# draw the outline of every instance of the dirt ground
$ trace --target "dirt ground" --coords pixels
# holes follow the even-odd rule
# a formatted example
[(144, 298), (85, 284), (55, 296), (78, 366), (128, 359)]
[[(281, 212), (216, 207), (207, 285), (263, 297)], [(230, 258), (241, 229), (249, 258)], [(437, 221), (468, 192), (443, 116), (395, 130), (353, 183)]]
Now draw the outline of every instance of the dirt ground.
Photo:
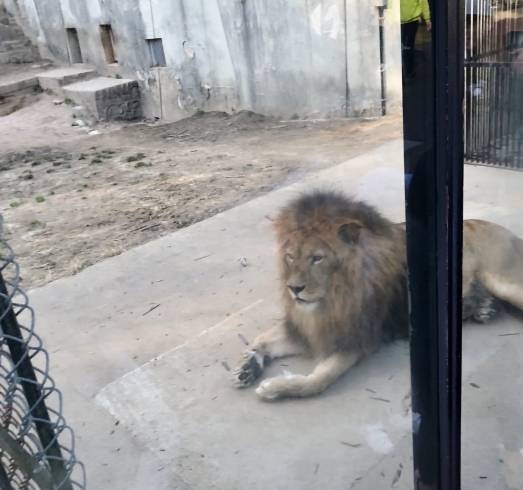
[(16, 252), (22, 270), (23, 286), (27, 291), (56, 279), (74, 274), (99, 261), (214, 215), (243, 202), (295, 181), (307, 174), (340, 163), (402, 135), (401, 117), (388, 117), (374, 121), (340, 120), (314, 121), (310, 120), (282, 121), (247, 112), (230, 115), (223, 113), (208, 113), (170, 124), (99, 125), (96, 129), (102, 133), (94, 136), (72, 124), (77, 117), (72, 106), (54, 104), (52, 95), (38, 94), (29, 106), (0, 119), (0, 211), (4, 219), (4, 235)]

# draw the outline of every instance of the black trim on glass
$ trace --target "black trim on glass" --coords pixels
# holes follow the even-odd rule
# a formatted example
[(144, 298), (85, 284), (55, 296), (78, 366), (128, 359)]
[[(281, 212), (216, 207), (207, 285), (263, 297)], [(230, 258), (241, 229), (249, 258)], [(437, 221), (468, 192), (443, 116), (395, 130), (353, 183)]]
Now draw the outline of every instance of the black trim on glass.
[(417, 489), (459, 490), (460, 486), (461, 406), (461, 276), (463, 177), (463, 15), (464, 9), (459, 0), (450, 0), (441, 2), (432, 2), (433, 31), (431, 44), (416, 47), (426, 55), (417, 60), (416, 77), (405, 82), (404, 89), (404, 121), (407, 216), (407, 235), (410, 301), (413, 432), (413, 447)]

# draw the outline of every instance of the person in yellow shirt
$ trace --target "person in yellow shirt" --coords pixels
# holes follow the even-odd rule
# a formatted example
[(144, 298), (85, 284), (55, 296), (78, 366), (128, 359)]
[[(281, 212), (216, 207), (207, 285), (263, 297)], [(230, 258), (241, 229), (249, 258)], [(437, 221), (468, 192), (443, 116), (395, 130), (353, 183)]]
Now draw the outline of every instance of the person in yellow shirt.
[(431, 30), (430, 10), (428, 0), (400, 0), (401, 37), (403, 61), (403, 75), (406, 82), (415, 76), (415, 56), (414, 47), (417, 31), (420, 21), (424, 21), (427, 29)]

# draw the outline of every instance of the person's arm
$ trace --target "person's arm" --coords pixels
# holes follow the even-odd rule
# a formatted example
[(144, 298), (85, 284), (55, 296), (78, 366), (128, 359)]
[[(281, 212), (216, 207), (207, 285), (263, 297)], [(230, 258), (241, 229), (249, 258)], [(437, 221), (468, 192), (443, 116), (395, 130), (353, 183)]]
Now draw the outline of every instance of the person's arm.
[(426, 24), (427, 29), (430, 31), (432, 26), (431, 23), (430, 10), (428, 2), (428, 0), (421, 0), (421, 15)]

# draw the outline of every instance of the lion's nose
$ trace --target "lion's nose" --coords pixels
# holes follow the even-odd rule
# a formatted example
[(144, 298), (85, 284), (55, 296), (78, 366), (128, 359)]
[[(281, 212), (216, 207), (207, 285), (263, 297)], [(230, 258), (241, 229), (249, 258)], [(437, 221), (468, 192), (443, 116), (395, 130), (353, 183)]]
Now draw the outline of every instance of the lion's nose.
[(288, 287), (296, 296), (300, 294), (305, 288), (305, 286), (288, 286)]

